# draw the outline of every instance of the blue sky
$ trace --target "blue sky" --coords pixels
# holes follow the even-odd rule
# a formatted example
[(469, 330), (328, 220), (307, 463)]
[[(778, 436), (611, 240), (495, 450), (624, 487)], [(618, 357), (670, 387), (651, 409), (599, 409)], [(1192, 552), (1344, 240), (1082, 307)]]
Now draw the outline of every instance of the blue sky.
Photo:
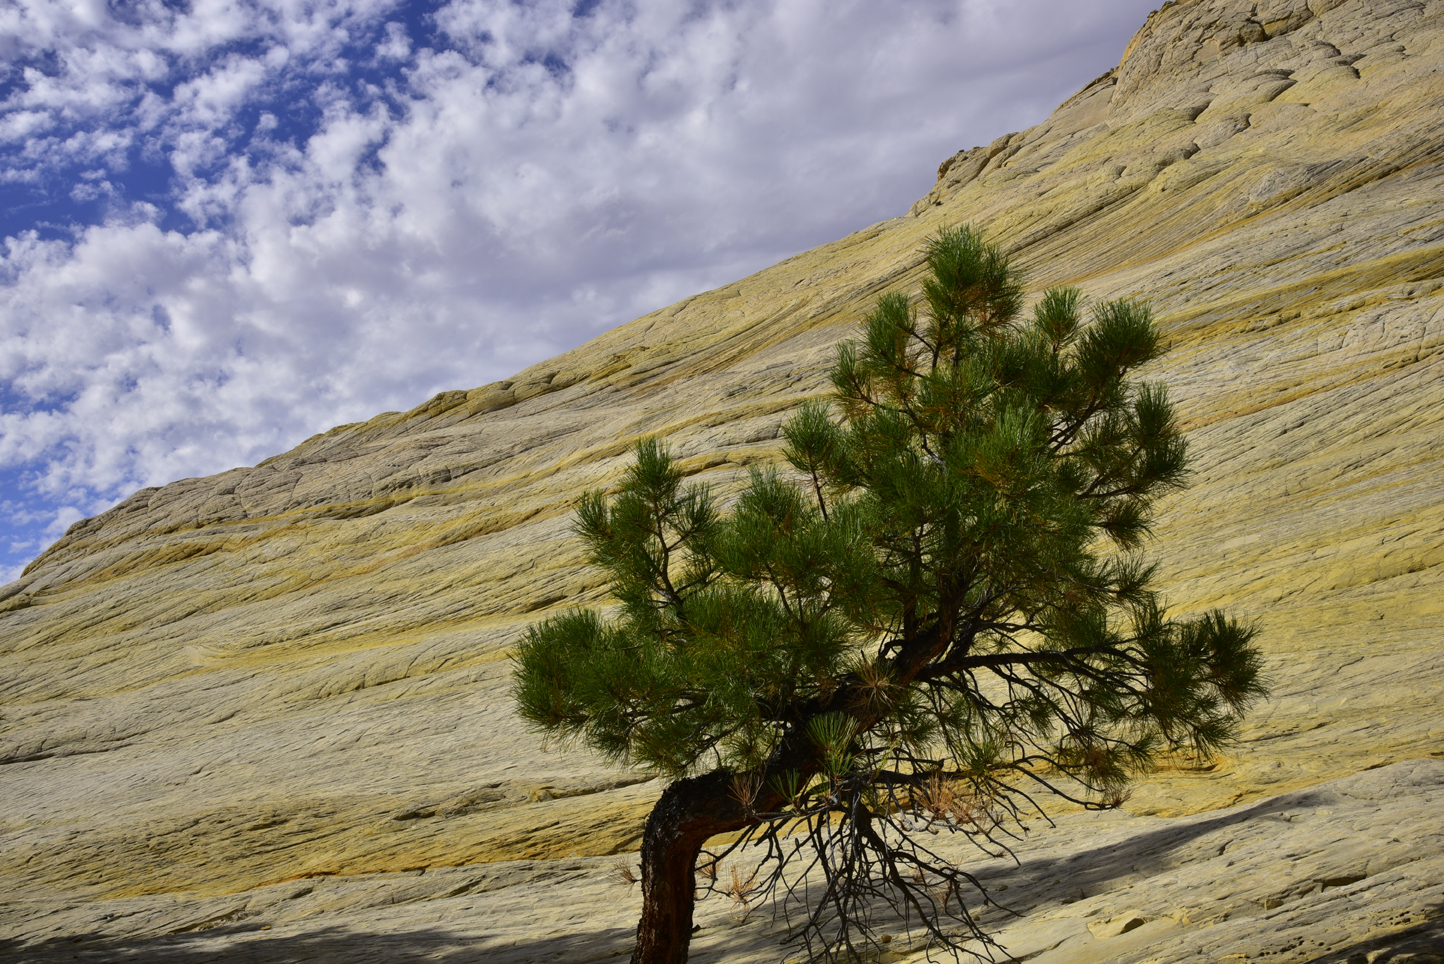
[(1134, 0), (462, 0), (414, 4), (388, 0), (12, 0), (0, 6), (0, 584), (73, 524), (145, 486), (252, 464), (333, 425), (415, 405), (439, 390), (473, 387), (508, 375), (648, 311), (903, 211), (930, 187), (937, 163), (953, 152), (1035, 123), (1080, 86), (1113, 65), (1153, 4)]

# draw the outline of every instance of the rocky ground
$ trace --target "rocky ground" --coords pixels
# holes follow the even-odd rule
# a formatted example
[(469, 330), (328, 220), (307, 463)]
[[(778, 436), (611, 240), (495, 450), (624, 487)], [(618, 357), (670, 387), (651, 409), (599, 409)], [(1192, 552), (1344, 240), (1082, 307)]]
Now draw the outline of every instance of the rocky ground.
[[(0, 595), (0, 941), (17, 958), (294, 959), (345, 957), (505, 960), (596, 959), (625, 948), (636, 900), (606, 881), (611, 855), (631, 850), (657, 785), (578, 756), (545, 751), (509, 709), (507, 649), (532, 619), (602, 596), (567, 531), (577, 493), (615, 478), (639, 434), (665, 435), (690, 472), (726, 490), (749, 465), (776, 457), (778, 423), (799, 400), (822, 391), (833, 343), (850, 333), (881, 291), (917, 284), (921, 242), (944, 224), (982, 224), (1043, 287), (1077, 283), (1091, 296), (1149, 299), (1174, 348), (1149, 374), (1170, 384), (1187, 428), (1197, 471), (1191, 488), (1166, 503), (1151, 548), (1178, 611), (1222, 605), (1259, 623), (1275, 687), (1236, 751), (1204, 768), (1169, 770), (1141, 785), (1123, 816), (1066, 818), (1021, 851), (1028, 915), (1004, 926), (1010, 948), (1038, 947), (1038, 961), (1254, 956), (1293, 961), (1377, 960), (1439, 946), (1440, 840), (1399, 807), (1437, 808), (1444, 701), (1444, 465), (1444, 3), (1439, 0), (1184, 0), (1152, 15), (1116, 68), (1036, 127), (946, 160), (934, 190), (907, 214), (633, 322), (505, 382), (441, 395), (414, 409), (335, 429), (260, 465), (144, 491), (74, 528)], [(755, 923), (733, 927), (723, 907), (699, 935), (698, 959), (773, 960), (781, 952)], [(1191, 911), (1121, 895), (1101, 838), (1140, 856), (1135, 886)], [(1334, 870), (1335, 836), (1372, 847), (1388, 870)], [(1231, 888), (1240, 896), (1224, 921), (1187, 900)], [(1146, 923), (1104, 940), (1085, 926), (1128, 912)], [(1093, 860), (1100, 889), (1063, 903)]]
[[(961, 844), (951, 848), (981, 876), (1002, 908), (991, 908), (980, 918), (1014, 959), (1046, 964), (1264, 960), (1280, 963), (1444, 962), (1444, 761), (1415, 761), (1393, 765), (1254, 803), (1182, 818), (1073, 814), (1049, 824), (1034, 819), (1016, 862), (971, 860)], [(640, 903), (636, 890), (618, 878), (614, 858), (511, 861), (401, 873), (303, 879), (232, 895), (166, 900), (136, 898), (36, 908), (38, 926), (25, 943), (0, 944), (34, 961), (285, 962), (364, 964), (398, 961), (489, 962), (605, 962), (627, 954)], [(748, 905), (719, 894), (702, 904), (692, 962), (761, 962), (799, 959), (767, 902)], [(924, 961), (929, 953), (921, 937), (896, 920), (883, 926), (882, 962)]]

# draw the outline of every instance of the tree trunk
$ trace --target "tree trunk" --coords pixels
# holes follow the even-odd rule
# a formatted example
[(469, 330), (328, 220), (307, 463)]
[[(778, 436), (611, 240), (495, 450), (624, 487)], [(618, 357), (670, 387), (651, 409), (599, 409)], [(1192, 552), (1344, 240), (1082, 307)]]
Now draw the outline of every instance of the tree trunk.
[(645, 825), (641, 855), (641, 877), (643, 905), (632, 964), (686, 964), (692, 932), (696, 887), (696, 858), (709, 837), (741, 829), (752, 822), (731, 790), (731, 773), (716, 771), (696, 777), (680, 780), (669, 786), (655, 805)]

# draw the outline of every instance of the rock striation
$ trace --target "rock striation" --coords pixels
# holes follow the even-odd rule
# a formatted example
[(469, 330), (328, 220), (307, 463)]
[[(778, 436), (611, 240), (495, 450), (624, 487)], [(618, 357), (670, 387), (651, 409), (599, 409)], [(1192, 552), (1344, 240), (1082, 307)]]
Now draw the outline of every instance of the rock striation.
[[(1152, 13), (1114, 68), (1032, 128), (944, 160), (935, 187), (906, 214), (632, 322), (501, 383), (439, 395), (414, 409), (336, 428), (260, 465), (146, 490), (75, 526), (0, 595), (0, 948), (32, 959), (454, 959), (507, 959), (599, 960), (625, 945), (635, 909), (606, 883), (612, 856), (634, 849), (657, 784), (575, 753), (546, 752), (510, 711), (508, 648), (533, 619), (604, 597), (568, 529), (579, 492), (612, 482), (637, 436), (665, 435), (688, 471), (724, 490), (779, 451), (778, 424), (801, 400), (822, 392), (832, 350), (885, 290), (918, 284), (921, 242), (944, 224), (980, 224), (1028, 270), (1035, 289), (1074, 283), (1094, 298), (1137, 297), (1152, 302), (1173, 348), (1149, 373), (1171, 385), (1195, 455), (1194, 484), (1165, 504), (1153, 547), (1176, 611), (1222, 606), (1261, 623), (1276, 696), (1253, 715), (1241, 747), (1203, 770), (1182, 763), (1139, 786), (1124, 815), (1068, 815), (995, 875), (1026, 898), (1025, 918), (1005, 925), (1009, 945), (1041, 962), (1247, 957), (1322, 962), (1440, 956), (1444, 851), (1436, 827), (1444, 781), (1444, 489), (1444, 0), (1180, 0)], [(764, 923), (732, 926), (722, 907), (698, 944), (697, 960), (776, 960)], [(900, 934), (895, 960), (915, 953)]]
[[(1253, 803), (1179, 818), (1069, 813), (1050, 826), (1036, 821), (1016, 851), (1019, 861), (971, 862), (987, 878), (1000, 905), (982, 919), (1015, 959), (1037, 964), (1144, 964), (1148, 962), (1277, 960), (1333, 964), (1364, 962), (1435, 964), (1444, 958), (1444, 833), (1436, 816), (1444, 805), (1444, 761), (1422, 760), (1400, 763)], [(232, 894), (124, 898), (50, 909), (41, 938), (6, 946), (30, 961), (106, 964), (128, 960), (177, 964), (240, 960), (255, 964), (383, 964), (412, 960), (530, 964), (543, 960), (590, 962), (620, 959), (629, 951), (641, 898), (618, 874), (615, 857), (577, 857), (493, 862), (458, 867), (289, 881)], [(776, 964), (785, 930), (762, 908), (720, 898), (701, 903), (692, 964)], [(879, 921), (886, 942), (878, 964), (923, 964), (928, 948), (900, 920)]]

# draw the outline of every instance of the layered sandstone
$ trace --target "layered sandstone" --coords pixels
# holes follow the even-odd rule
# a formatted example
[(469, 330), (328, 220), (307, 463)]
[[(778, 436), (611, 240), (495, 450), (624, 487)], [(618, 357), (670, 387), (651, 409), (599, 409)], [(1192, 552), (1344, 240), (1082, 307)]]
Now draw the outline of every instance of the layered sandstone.
[[(1017, 861), (981, 861), (956, 844), (950, 849), (986, 877), (999, 904), (981, 920), (1015, 959), (1035, 964), (1156, 964), (1168, 961), (1238, 962), (1255, 959), (1335, 964), (1437, 964), (1444, 956), (1444, 834), (1437, 815), (1444, 806), (1444, 760), (1404, 762), (1250, 804), (1179, 818), (1070, 813), (1052, 826), (1033, 820)], [(31, 923), (31, 942), (9, 946), (33, 962), (165, 962), (244, 961), (248, 964), (384, 964), (413, 960), (529, 964), (540, 961), (601, 962), (625, 958), (641, 903), (636, 888), (618, 877), (615, 857), (574, 857), (494, 862), (402, 872), (304, 878), (227, 894), (124, 898), (51, 908), (42, 925)], [(739, 902), (723, 895), (700, 904), (692, 964), (797, 964), (800, 955), (778, 946), (787, 929), (762, 906)], [(929, 954), (921, 935), (896, 918), (876, 921), (884, 941), (877, 964), (924, 964)]]
[[(1169, 383), (1188, 430), (1197, 471), (1191, 488), (1166, 503), (1153, 545), (1175, 610), (1221, 606), (1260, 622), (1276, 695), (1252, 716), (1243, 745), (1207, 770), (1174, 769), (1146, 782), (1107, 831), (1121, 836), (1222, 818), (1165, 819), (1233, 806), (1237, 827), (1260, 828), (1272, 798), (1392, 763), (1444, 756), (1444, 603), (1444, 423), (1444, 3), (1439, 0), (1184, 0), (1152, 14), (1116, 69), (1083, 89), (1038, 126), (953, 156), (911, 212), (633, 322), (502, 383), (440, 395), (415, 409), (336, 428), (260, 465), (144, 491), (73, 529), (0, 596), (0, 931), (32, 954), (86, 934), (114, 954), (147, 941), (251, 942), (269, 924), (296, 936), (290, 947), (385, 948), (372, 933), (474, 933), (457, 924), (456, 902), (528, 930), (532, 956), (587, 960), (564, 936), (630, 926), (629, 913), (603, 887), (607, 855), (632, 849), (657, 785), (579, 754), (549, 752), (517, 723), (507, 698), (509, 645), (541, 614), (604, 597), (568, 529), (576, 495), (614, 480), (637, 436), (664, 435), (691, 473), (726, 490), (749, 465), (776, 457), (778, 424), (800, 400), (823, 391), (833, 343), (849, 334), (882, 290), (917, 286), (921, 243), (942, 225), (981, 224), (1028, 270), (1034, 288), (1076, 283), (1091, 296), (1150, 300), (1173, 347), (1149, 374)], [(1305, 962), (1335, 951), (1284, 939), (1261, 903), (1237, 952)], [(1224, 872), (1197, 854), (1140, 870), (1151, 893), (1185, 895)], [(1359, 915), (1329, 940), (1340, 948), (1432, 924), (1437, 902), (1399, 917)], [(1423, 891), (1440, 884), (1438, 836), (1397, 834), (1397, 868), (1420, 859)], [(1438, 765), (1406, 763), (1426, 787), (1409, 799), (1438, 802)], [(750, 936), (733, 928), (713, 959), (747, 959)], [(1373, 873), (1320, 890), (1319, 899), (1370, 893)], [(1137, 913), (1153, 928), (1164, 912), (1112, 901), (1092, 916)], [(1336, 834), (1380, 831), (1362, 803)], [(1320, 841), (1306, 833), (1287, 845), (1303, 855)], [(1191, 910), (1179, 928), (1215, 927)]]

